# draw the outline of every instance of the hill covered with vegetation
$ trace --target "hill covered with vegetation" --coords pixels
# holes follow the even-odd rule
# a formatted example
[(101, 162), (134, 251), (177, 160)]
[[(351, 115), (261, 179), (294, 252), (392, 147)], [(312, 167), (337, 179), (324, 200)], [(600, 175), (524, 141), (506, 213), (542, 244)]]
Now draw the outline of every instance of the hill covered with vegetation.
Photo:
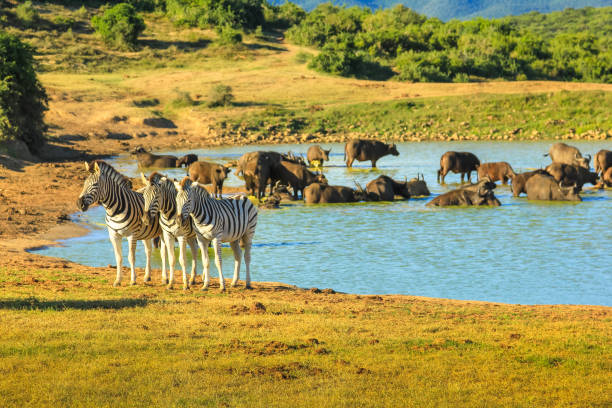
[[(335, 0), (330, 3), (341, 6), (348, 6), (367, 7), (373, 10), (391, 8), (399, 4), (403, 5), (430, 17), (436, 17), (446, 21), (452, 19), (466, 20), (477, 17), (494, 18), (517, 15), (532, 12), (548, 13), (554, 11), (558, 11), (570, 8), (601, 7), (612, 5), (612, 1), (608, 0), (537, 0), (528, 2), (519, 0), (500, 1), (496, 0), (465, 0), (459, 1), (447, 0)], [(321, 4), (331, 2), (327, 0), (298, 0), (294, 2), (306, 10), (312, 10)], [(282, 4), (285, 0), (273, 0), (277, 4)]]

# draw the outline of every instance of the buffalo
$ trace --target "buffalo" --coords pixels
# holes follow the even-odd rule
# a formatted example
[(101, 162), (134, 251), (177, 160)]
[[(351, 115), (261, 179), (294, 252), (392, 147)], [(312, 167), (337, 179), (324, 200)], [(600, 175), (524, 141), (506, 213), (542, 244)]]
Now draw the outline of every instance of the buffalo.
[(582, 201), (582, 200), (578, 193), (580, 191), (576, 185), (567, 187), (562, 186), (550, 175), (536, 174), (527, 180), (525, 187), (527, 194), (528, 200), (544, 200), (567, 201)]
[(408, 184), (409, 192), (412, 197), (425, 196), (429, 196), (430, 192), (424, 179), (423, 175), (417, 175), (417, 177), (412, 179), (407, 182)]
[(198, 161), (191, 164), (188, 169), (189, 178), (194, 182), (197, 182), (201, 184), (213, 184), (213, 193), (215, 197), (220, 198), (222, 193), (223, 185), (224, 181), (228, 176), (231, 169), (221, 165), (213, 163), (201, 161)]
[(348, 187), (342, 186), (335, 186), (319, 183), (312, 183), (304, 189), (304, 200), (306, 204), (331, 203), (351, 203), (361, 201), (363, 198), (363, 192), (356, 191)]
[(480, 163), (479, 159), (472, 153), (466, 152), (462, 152), (448, 151), (441, 156), (440, 163), (440, 168), (437, 173), (437, 179), (439, 183), (444, 184), (445, 177), (450, 171), (461, 174), (461, 182), (464, 183), (464, 176), (467, 172), (469, 182), (471, 182), (471, 172), (476, 171)]
[(476, 183), (464, 186), (446, 193), (434, 198), (433, 200), (427, 203), (427, 206), (481, 206), (485, 205), (492, 206), (498, 206), (502, 204), (499, 201), (494, 195), (493, 190), (496, 186), (496, 184), (486, 177), (485, 177)]
[(489, 163), (484, 163), (480, 164), (477, 168), (478, 179), (481, 179), (485, 177), (489, 177), (491, 181), (496, 182), (501, 180), (505, 186), (516, 174), (513, 170), (510, 164), (506, 162), (491, 162)]
[(146, 151), (143, 147), (140, 147), (132, 152), (132, 156), (136, 156), (138, 163), (139, 167), (144, 168), (173, 168), (178, 167), (177, 163), (179, 159), (175, 156), (171, 155), (156, 155)]
[(315, 146), (310, 146), (307, 152), (307, 159), (310, 166), (313, 166), (313, 162), (316, 161), (322, 166), (325, 161), (329, 161), (329, 154), (331, 151), (331, 149), (327, 150), (322, 149), (319, 145), (313, 145)]
[(176, 167), (181, 167), (185, 166), (187, 168), (193, 163), (198, 161), (198, 156), (194, 154), (188, 154), (177, 160)]
[(295, 199), (298, 199), (298, 193), (302, 191), (302, 197), (304, 188), (313, 183), (328, 183), (324, 175), (311, 172), (305, 165), (299, 164), (284, 160), (281, 160), (279, 164), (274, 169), (274, 173), (273, 177), (281, 182), (281, 183), (286, 184), (292, 187)]
[(550, 156), (553, 163), (561, 163), (571, 165), (575, 165), (583, 167), (589, 169), (591, 156), (589, 155), (583, 157), (581, 153), (577, 148), (568, 145), (564, 143), (559, 142), (552, 145), (549, 150), (549, 153), (543, 156)]
[(305, 165), (303, 158), (290, 154), (282, 154), (277, 152), (267, 151), (257, 151), (243, 154), (238, 161), (237, 168), (238, 166), (237, 175), (242, 175), (245, 181), (246, 187), (250, 194), (255, 195), (259, 198), (263, 196), (268, 185), (272, 186), (276, 181), (280, 180), (277, 175), (281, 160), (296, 164)]
[(602, 174), (610, 167), (612, 167), (612, 151), (601, 149), (596, 155), (594, 160), (594, 164), (595, 170), (598, 174)]
[(376, 168), (376, 162), (382, 157), (390, 154), (396, 156), (400, 155), (395, 144), (390, 145), (379, 141), (375, 141), (360, 139), (353, 139), (346, 143), (344, 153), (344, 159), (348, 168), (351, 168), (354, 160), (363, 161), (371, 161), (372, 168)]
[(564, 164), (562, 163), (553, 163), (546, 167), (546, 171), (554, 178), (556, 182), (563, 186), (568, 186), (577, 185), (579, 191), (585, 183), (590, 183), (594, 185), (598, 183), (598, 175), (596, 172), (592, 172), (588, 169), (581, 166)]
[(550, 175), (545, 170), (539, 169), (538, 170), (527, 172), (516, 174), (512, 181), (512, 189), (514, 197), (518, 197), (521, 193), (526, 193), (525, 185), (528, 179), (537, 174)]
[(407, 199), (411, 198), (408, 182), (398, 182), (385, 175), (382, 175), (377, 178), (369, 182), (366, 186), (366, 192), (369, 198), (375, 201), (393, 201), (396, 195), (402, 196)]

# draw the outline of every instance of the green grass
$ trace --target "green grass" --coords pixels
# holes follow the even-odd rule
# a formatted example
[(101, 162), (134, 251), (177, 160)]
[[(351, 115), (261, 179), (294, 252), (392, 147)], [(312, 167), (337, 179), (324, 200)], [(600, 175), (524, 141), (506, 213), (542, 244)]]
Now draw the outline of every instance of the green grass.
[(591, 131), (604, 138), (606, 130), (612, 129), (612, 115), (607, 107), (612, 105), (612, 93), (603, 91), (585, 91), (575, 92), (563, 91), (555, 93), (504, 95), (479, 94), (456, 97), (423, 98), (406, 100), (350, 104), (326, 108), (314, 106), (307, 110), (293, 110), (282, 108), (269, 108), (240, 117), (232, 118), (219, 125), (219, 131), (233, 132), (245, 130), (258, 133), (266, 137), (287, 132), (296, 134), (307, 133), (333, 134), (348, 133), (370, 134), (391, 140), (508, 139), (512, 140), (531, 139), (551, 139), (570, 134), (581, 134)]
[(255, 406), (329, 407), (382, 406), (494, 406), (498, 407), (537, 406), (604, 406), (610, 403), (610, 337), (611, 309), (602, 307), (518, 306), (430, 300), (395, 296), (361, 296), (319, 293), (257, 284), (253, 292), (238, 288), (221, 295), (216, 291), (166, 291), (160, 286), (110, 287), (114, 272), (100, 269), (94, 274), (69, 268), (62, 270), (0, 270), (0, 321), (0, 399), (3, 407), (44, 406), (90, 407), (95, 406)]

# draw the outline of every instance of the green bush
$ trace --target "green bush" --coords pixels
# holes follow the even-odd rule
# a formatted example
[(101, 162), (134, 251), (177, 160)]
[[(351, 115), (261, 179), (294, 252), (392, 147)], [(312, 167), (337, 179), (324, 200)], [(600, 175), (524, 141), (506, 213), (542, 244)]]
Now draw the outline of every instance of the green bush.
[(207, 105), (209, 107), (227, 106), (231, 105), (234, 98), (231, 86), (220, 84), (213, 87), (210, 92)]
[(17, 6), (15, 10), (16, 15), (20, 22), (22, 24), (27, 27), (33, 27), (36, 22), (38, 21), (39, 17), (37, 10), (33, 7), (32, 2), (29, 0)]
[(217, 29), (218, 36), (218, 42), (223, 45), (233, 45), (238, 44), (242, 42), (242, 33), (238, 30), (233, 28), (229, 25), (224, 25)]
[(167, 14), (176, 24), (183, 25), (198, 26), (204, 28), (210, 28), (228, 26), (234, 28), (247, 29), (251, 30), (259, 26), (263, 26), (265, 22), (263, 8), (264, 0), (166, 0), (166, 8)]
[(120, 3), (111, 8), (107, 9), (102, 16), (94, 16), (92, 19), (92, 25), (104, 41), (108, 46), (123, 49), (133, 49), (136, 45), (137, 37), (143, 32), (146, 27), (142, 18), (136, 13), (136, 9), (130, 4), (124, 3)]
[(4, 33), (0, 33), (0, 79), (0, 140), (22, 140), (34, 154), (39, 152), (45, 140), (44, 135), (46, 128), (43, 119), (44, 112), (47, 108), (47, 94), (37, 78), (34, 68), (33, 49), (28, 45), (20, 41), (17, 37)]

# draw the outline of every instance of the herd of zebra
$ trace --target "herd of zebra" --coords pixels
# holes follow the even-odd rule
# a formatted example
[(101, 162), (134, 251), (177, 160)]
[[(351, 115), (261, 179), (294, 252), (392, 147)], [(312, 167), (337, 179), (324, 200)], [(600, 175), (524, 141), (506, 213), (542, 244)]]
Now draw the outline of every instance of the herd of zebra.
[[(201, 250), (204, 273), (202, 289), (208, 288), (210, 281), (208, 247), (211, 242), (215, 255), (215, 263), (219, 276), (220, 291), (226, 290), (222, 271), (221, 242), (229, 242), (234, 254), (235, 263), (232, 286), (237, 285), (243, 253), (240, 245), (244, 248), (244, 258), (246, 266), (246, 287), (250, 289), (250, 252), (257, 222), (257, 209), (248, 198), (241, 196), (224, 199), (214, 199), (203, 186), (186, 178), (179, 183), (155, 173), (145, 180), (145, 187), (137, 191), (132, 190), (130, 181), (106, 162), (97, 160), (84, 165), (89, 174), (84, 183), (83, 189), (77, 200), (77, 207), (84, 212), (94, 203), (100, 203), (107, 213), (105, 218), (116, 260), (117, 275), (113, 286), (120, 286), (122, 266), (122, 238), (126, 236), (129, 247), (128, 259), (131, 270), (131, 285), (136, 284), (135, 253), (137, 241), (144, 241), (146, 260), (144, 282), (151, 281), (151, 256), (153, 239), (161, 236), (162, 282), (171, 288), (174, 280), (174, 266), (175, 262), (174, 247), (175, 239), (179, 244), (179, 260), (183, 275), (183, 288), (188, 289), (190, 284), (195, 284), (197, 249)], [(192, 255), (191, 277), (187, 281), (185, 253), (187, 243), (191, 247)], [(166, 252), (169, 260), (169, 277), (166, 270)]]

